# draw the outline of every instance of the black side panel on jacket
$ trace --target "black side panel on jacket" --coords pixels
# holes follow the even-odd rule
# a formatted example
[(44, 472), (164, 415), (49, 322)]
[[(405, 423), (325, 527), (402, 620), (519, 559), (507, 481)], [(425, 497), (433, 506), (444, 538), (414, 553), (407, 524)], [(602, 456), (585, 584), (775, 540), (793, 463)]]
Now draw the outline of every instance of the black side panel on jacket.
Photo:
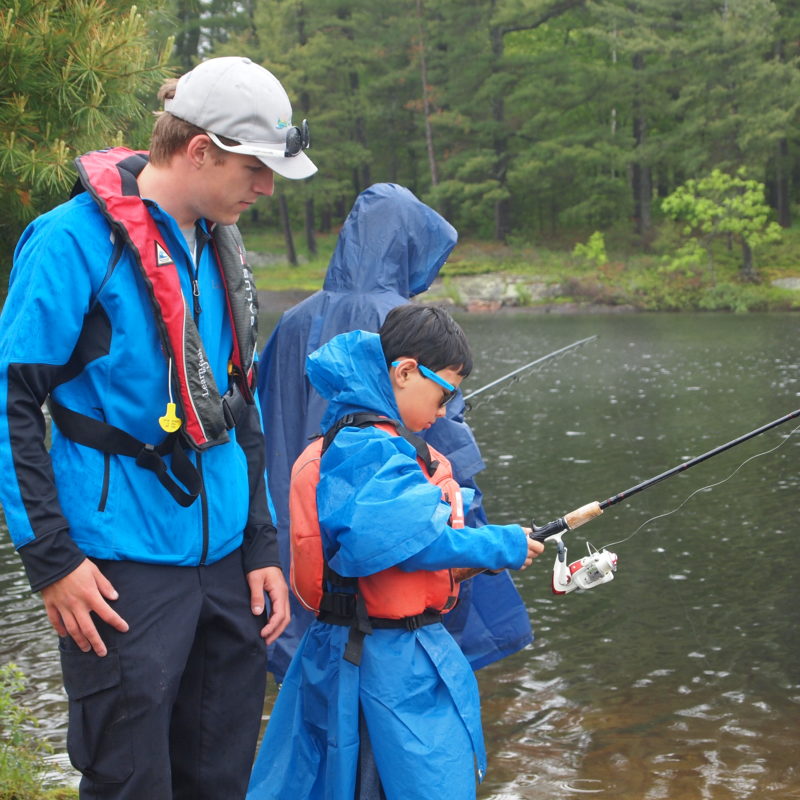
[(7, 417), (15, 472), (21, 496), (35, 539), (19, 550), (33, 590), (37, 590), (70, 572), (85, 557), (68, 536), (69, 526), (60, 508), (50, 459), (45, 446), (45, 423), (41, 408), (45, 400), (54, 387), (77, 376), (86, 364), (110, 352), (111, 323), (99, 302), (85, 317), (81, 333), (69, 361), (63, 365), (31, 364), (10, 364), (8, 371)]

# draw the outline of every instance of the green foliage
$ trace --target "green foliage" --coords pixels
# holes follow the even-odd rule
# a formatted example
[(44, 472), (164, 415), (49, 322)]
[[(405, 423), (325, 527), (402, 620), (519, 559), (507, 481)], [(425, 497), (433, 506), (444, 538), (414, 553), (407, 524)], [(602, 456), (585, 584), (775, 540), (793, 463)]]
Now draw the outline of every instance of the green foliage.
[(290, 266), (286, 257), (282, 233), (276, 228), (272, 228), (244, 219), (240, 224), (258, 288), (262, 290), (275, 291), (292, 290), (312, 292), (321, 288), (336, 241), (336, 236), (332, 234), (321, 234), (317, 236), (318, 253), (314, 255), (309, 253), (304, 241), (298, 239), (296, 246), (299, 264), (295, 267)]
[(573, 254), (576, 258), (583, 259), (596, 267), (600, 267), (607, 263), (608, 259), (606, 251), (605, 240), (603, 233), (599, 231), (594, 231), (585, 244), (577, 243), (573, 250)]
[(136, 146), (144, 143), (130, 140), (136, 121), (144, 118), (156, 88), (167, 74), (165, 65), (171, 43), (163, 41), (159, 48), (148, 29), (159, 6), (158, 0), (140, 2), (139, 8), (123, 0), (8, 0), (0, 10), (0, 203), (5, 211), (0, 221), (0, 264), (7, 266), (12, 248), (25, 223), (67, 197), (75, 175), (71, 162), (79, 153), (118, 142)]
[(680, 257), (696, 257), (699, 247), (706, 248), (710, 259), (712, 242), (721, 237), (728, 237), (742, 245), (744, 255), (742, 268), (743, 276), (747, 279), (751, 278), (752, 262), (748, 263), (747, 256), (757, 247), (767, 242), (779, 241), (781, 237), (780, 227), (770, 219), (770, 210), (765, 201), (763, 183), (747, 178), (745, 169), (740, 168), (733, 176), (714, 169), (706, 178), (691, 179), (662, 201), (661, 207), (666, 216), (683, 224), (683, 234), (695, 241)]
[(53, 800), (77, 796), (69, 790), (48, 790), (43, 788), (44, 770), (43, 757), (51, 751), (49, 745), (35, 735), (36, 720), (19, 702), (19, 697), (25, 689), (25, 679), (21, 670), (14, 663), (0, 667), (0, 800)]
[[(298, 119), (309, 118), (318, 174), (306, 182), (278, 181), (277, 193), (285, 193), (295, 233), (310, 219), (317, 230), (335, 233), (359, 192), (378, 180), (402, 183), (446, 216), (464, 237), (553, 243), (567, 250), (593, 230), (603, 234), (607, 250), (623, 227), (630, 246), (651, 248), (662, 231), (659, 201), (690, 179), (718, 172), (735, 177), (741, 167), (766, 186), (786, 228), (800, 204), (800, 183), (788, 181), (800, 164), (797, 131), (800, 113), (800, 24), (791, 4), (782, 0), (725, 0), (724, 4), (681, 0), (565, 0), (557, 3), (538, 0), (398, 0), (392, 4), (353, 0), (141, 0), (135, 13), (127, 0), (8, 0), (0, 13), (0, 194), (6, 213), (0, 224), (0, 254), (7, 256), (21, 224), (62, 197), (72, 177), (70, 163), (76, 152), (117, 141), (144, 146), (139, 120), (163, 72), (164, 54), (153, 42), (175, 34), (174, 61), (182, 70), (209, 56), (245, 54), (274, 71), (288, 89)], [(696, 247), (683, 247), (653, 279), (717, 281), (720, 251), (699, 229), (690, 239), (705, 249), (707, 274), (703, 274)], [(752, 251), (756, 248), (763, 269), (775, 228), (767, 223), (760, 230), (751, 207), (728, 215), (751, 218), (754, 227), (714, 235), (741, 246), (743, 277), (753, 278)], [(597, 268), (599, 254), (582, 254), (583, 270)], [(267, 201), (261, 214), (275, 223), (277, 204)], [(468, 269), (496, 268), (490, 259)]]
[[(535, 305), (541, 302), (528, 297), (525, 280), (548, 285), (547, 305), (565, 304), (619, 306), (642, 311), (787, 311), (800, 309), (800, 291), (778, 288), (766, 282), (759, 284), (742, 284), (738, 277), (738, 261), (721, 240), (715, 244), (716, 273), (713, 281), (705, 266), (705, 250), (692, 254), (691, 248), (675, 257), (671, 240), (655, 255), (626, 254), (617, 246), (609, 247), (607, 261), (598, 267), (588, 264), (577, 273), (571, 249), (549, 249), (517, 239), (513, 246), (462, 238), (440, 273), (442, 284), (431, 294), (461, 305), (469, 301), (460, 277), (491, 273), (507, 275), (517, 286), (518, 305)], [(313, 291), (321, 287), (325, 269), (320, 262), (314, 275), (310, 266), (301, 261), (300, 272), (276, 258), (275, 263), (256, 272), (259, 289), (299, 289)], [(791, 249), (785, 241), (763, 245), (764, 277), (770, 279), (800, 277), (800, 271), (788, 255), (800, 249), (799, 229), (787, 231), (785, 238), (791, 242)], [(275, 251), (281, 250), (279, 236), (261, 242)], [(260, 244), (259, 239), (246, 235), (251, 252)]]
[(179, 52), (182, 63), (207, 55), (246, 54), (274, 70), (288, 88), (297, 116), (308, 116), (312, 127), (312, 155), (321, 170), (311, 181), (285, 186), (296, 225), (312, 199), (318, 226), (325, 230), (342, 222), (358, 192), (377, 180), (400, 182), (443, 213), (463, 235), (498, 238), (564, 235), (564, 231), (587, 228), (605, 232), (621, 223), (635, 230), (640, 244), (650, 245), (657, 213), (655, 197), (667, 195), (687, 178), (718, 168), (732, 174), (743, 165), (765, 180), (786, 208), (800, 193), (787, 179), (797, 163), (795, 143), (800, 97), (797, 23), (788, 5), (766, 0), (726, 0), (725, 4), (676, 0), (569, 0), (548, 4), (537, 0), (496, 0), (466, 4), (460, 0), (399, 0), (391, 4), (352, 0), (169, 0), (176, 16), (198, 32)]

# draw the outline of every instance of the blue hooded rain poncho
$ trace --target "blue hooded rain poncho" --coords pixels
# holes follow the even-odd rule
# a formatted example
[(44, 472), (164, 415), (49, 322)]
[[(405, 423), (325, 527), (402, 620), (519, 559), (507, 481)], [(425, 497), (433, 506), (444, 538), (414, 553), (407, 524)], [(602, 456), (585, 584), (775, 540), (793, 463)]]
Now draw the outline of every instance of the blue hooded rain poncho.
[[(365, 637), (360, 667), (344, 660), (343, 653), (351, 629), (314, 620), (301, 641), (280, 690), (251, 777), (248, 800), (343, 800), (354, 797), (360, 743), (358, 718), (363, 715), (383, 788), (388, 800), (475, 800), (475, 764), (481, 777), (486, 767), (477, 684), (469, 663), (441, 622), (416, 629), (377, 629)], [(323, 456), (316, 501), (324, 550), (331, 567), (342, 576), (358, 577), (396, 565), (405, 570), (434, 570), (456, 565), (498, 568), (521, 566), (527, 553), (526, 533), (517, 525), (454, 529), (447, 524), (450, 510), (419, 467), (413, 447), (406, 440), (372, 427), (342, 429)], [(349, 412), (369, 411), (399, 419), (379, 335), (356, 331), (336, 337), (308, 359), (308, 378), (330, 403), (322, 422), (324, 429)]]
[[(389, 310), (428, 289), (455, 245), (458, 236), (451, 225), (407, 190), (395, 184), (383, 183), (372, 186), (360, 194), (342, 228), (322, 289), (283, 314), (260, 358), (259, 391), (267, 448), (269, 490), (275, 505), (282, 564), (289, 569), (288, 498), (291, 467), (312, 436), (318, 434), (326, 403), (305, 377), (305, 357), (339, 333), (355, 330), (377, 331)], [(448, 616), (447, 624), (475, 670), (520, 649), (533, 640), (526, 608), (507, 573), (497, 576), (481, 575), (462, 585), (460, 606)], [(475, 489), (474, 475), (484, 467), (473, 433), (463, 418), (464, 405), (460, 395), (448, 405), (448, 417), (437, 422), (424, 437), (451, 461), (455, 479), (463, 486)], [(280, 683), (299, 641), (313, 617), (292, 597), (292, 622), (270, 651), (269, 668)], [(467, 518), (467, 525), (486, 524), (478, 491)]]

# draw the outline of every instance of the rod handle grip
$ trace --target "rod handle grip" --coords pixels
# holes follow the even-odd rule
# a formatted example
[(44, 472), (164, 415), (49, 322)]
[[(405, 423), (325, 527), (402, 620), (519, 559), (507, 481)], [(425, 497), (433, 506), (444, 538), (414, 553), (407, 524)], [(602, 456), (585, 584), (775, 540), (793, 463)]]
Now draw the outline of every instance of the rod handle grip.
[(460, 583), (484, 572), (490, 571), (483, 568), (453, 568), (451, 571), (453, 579), (456, 583)]
[(564, 518), (568, 525), (571, 531), (603, 513), (603, 511), (598, 501), (594, 501), (566, 514)]

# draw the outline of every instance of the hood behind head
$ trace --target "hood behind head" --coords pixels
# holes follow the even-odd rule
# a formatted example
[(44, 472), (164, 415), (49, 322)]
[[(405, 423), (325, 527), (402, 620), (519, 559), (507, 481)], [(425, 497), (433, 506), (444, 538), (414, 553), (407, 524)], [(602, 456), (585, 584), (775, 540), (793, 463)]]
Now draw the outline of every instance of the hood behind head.
[(321, 424), (321, 428), (324, 432), (335, 422), (346, 414), (366, 410), (399, 419), (399, 411), (397, 407), (379, 335), (359, 330), (337, 335), (306, 358), (306, 370), (309, 380), (323, 398), (329, 402)]
[(442, 216), (419, 200), (408, 189), (393, 183), (380, 183), (372, 186), (359, 195), (341, 230), (328, 270), (323, 288), (329, 291), (345, 291), (363, 293), (379, 290), (394, 291), (407, 299), (428, 289), (457, 242), (457, 232)]

